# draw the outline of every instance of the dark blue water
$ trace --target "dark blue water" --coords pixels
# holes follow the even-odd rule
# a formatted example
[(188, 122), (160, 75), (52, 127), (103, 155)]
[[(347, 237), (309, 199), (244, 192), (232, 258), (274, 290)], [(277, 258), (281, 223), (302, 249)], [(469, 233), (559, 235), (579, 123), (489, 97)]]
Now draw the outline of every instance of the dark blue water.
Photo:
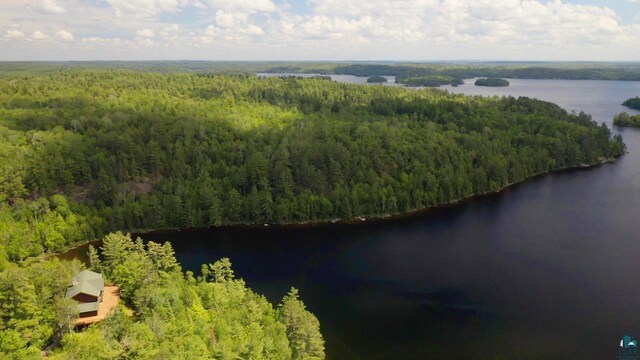
[[(629, 129), (621, 131), (630, 153), (614, 163), (591, 169), (558, 173), (533, 179), (503, 192), (407, 218), (353, 225), (327, 225), (307, 227), (227, 228), (147, 234), (143, 238), (156, 241), (170, 240), (183, 267), (197, 272), (202, 264), (230, 256), (237, 276), (244, 278), (248, 285), (276, 304), (292, 285), (298, 288), (309, 309), (319, 317), (326, 342), (329, 359), (614, 359), (620, 336), (626, 333), (640, 336), (640, 141), (640, 131)], [(618, 105), (626, 98), (640, 94), (640, 82), (512, 80), (510, 88), (490, 88), (467, 85), (449, 90), (482, 95), (524, 95), (553, 101), (570, 110), (591, 112), (596, 120), (610, 123), (612, 116), (626, 109)]]

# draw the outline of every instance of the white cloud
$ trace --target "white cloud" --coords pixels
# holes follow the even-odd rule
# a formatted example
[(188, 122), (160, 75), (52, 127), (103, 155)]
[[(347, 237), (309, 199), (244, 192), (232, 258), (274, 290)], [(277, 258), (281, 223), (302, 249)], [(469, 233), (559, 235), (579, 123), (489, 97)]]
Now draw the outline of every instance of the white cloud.
[(203, 35), (199, 35), (194, 32), (190, 32), (188, 35), (190, 39), (194, 44), (199, 45), (208, 45), (213, 43), (218, 31), (214, 25), (208, 25), (205, 30)]
[(221, 29), (224, 29), (226, 35), (229, 39), (242, 40), (242, 35), (264, 35), (265, 31), (259, 26), (249, 23), (249, 15), (242, 13), (229, 13), (222, 10), (218, 10), (215, 17), (216, 23)]
[(105, 0), (115, 11), (118, 16), (147, 17), (156, 17), (164, 12), (173, 13), (177, 12), (186, 7), (192, 2), (188, 0)]
[(228, 13), (222, 10), (217, 11), (215, 16), (216, 24), (224, 28), (231, 28), (240, 26), (246, 24), (248, 19), (248, 15), (243, 13)]
[(9, 39), (10, 40), (19, 40), (24, 38), (25, 36), (23, 32), (16, 30), (7, 30), (5, 33), (5, 38)]
[(556, 0), (545, 2), (537, 0), (400, 0), (391, 2), (380, 0), (371, 0), (364, 3), (354, 0), (312, 0), (314, 15), (295, 19), (295, 23), (286, 25), (294, 32), (314, 38), (334, 40), (339, 39), (367, 38), (382, 43), (391, 43), (413, 41), (423, 41), (429, 43), (451, 44), (477, 42), (502, 43), (506, 44), (531, 42), (548, 45), (566, 43), (595, 43), (622, 40), (625, 29), (618, 22), (616, 13), (607, 8), (587, 5), (575, 5)]
[(47, 14), (62, 14), (67, 13), (67, 9), (66, 9), (62, 6), (55, 0), (43, 0), (38, 8), (38, 9), (43, 12)]
[(136, 36), (144, 38), (151, 38), (155, 37), (155, 34), (153, 30), (149, 29), (142, 29), (144, 30), (140, 30), (136, 31)]
[(241, 30), (244, 34), (251, 35), (264, 35), (264, 30), (260, 27), (252, 24), (248, 24), (245, 28)]
[(47, 35), (37, 30), (33, 32), (31, 36), (31, 39), (36, 40), (43, 40), (47, 39)]
[[(639, 18), (632, 24), (625, 23), (633, 20), (604, 6), (586, 5), (587, 0), (491, 0), (303, 0), (298, 6), (291, 6), (292, 1), (252, 0), (0, 0), (0, 41), (7, 43), (0, 55), (0, 61), (10, 52), (16, 57), (23, 57), (20, 45), (39, 40), (73, 41), (75, 34), (91, 34), (65, 46), (60, 56), (96, 56), (100, 49), (102, 56), (109, 57), (113, 51), (120, 51), (120, 58), (182, 57), (240, 59), (273, 59), (279, 57), (307, 59), (441, 59), (445, 58), (605, 60), (609, 59), (632, 60), (640, 58), (637, 36), (640, 31)], [(39, 41), (36, 47), (44, 54), (56, 51), (53, 41)], [(92, 45), (97, 51), (86, 51)], [(629, 0), (627, 7), (635, 11)]]
[(57, 40), (65, 42), (69, 42), (74, 41), (74, 35), (71, 33), (65, 30), (60, 30), (55, 33)]
[(214, 8), (232, 12), (244, 12), (250, 14), (261, 12), (273, 12), (277, 9), (275, 4), (270, 0), (208, 0), (208, 3)]

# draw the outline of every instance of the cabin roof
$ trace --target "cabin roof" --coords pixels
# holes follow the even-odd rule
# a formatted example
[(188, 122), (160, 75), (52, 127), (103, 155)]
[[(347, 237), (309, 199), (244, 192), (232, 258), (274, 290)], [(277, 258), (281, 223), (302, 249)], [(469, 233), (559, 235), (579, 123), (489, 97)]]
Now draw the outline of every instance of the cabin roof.
[(78, 310), (80, 314), (88, 312), (98, 311), (100, 302), (91, 302), (89, 303), (82, 303), (78, 304)]
[(70, 286), (67, 290), (66, 295), (67, 298), (71, 298), (81, 293), (96, 297), (100, 296), (104, 289), (104, 280), (101, 274), (93, 272), (89, 270), (84, 270), (78, 274), (73, 278)]

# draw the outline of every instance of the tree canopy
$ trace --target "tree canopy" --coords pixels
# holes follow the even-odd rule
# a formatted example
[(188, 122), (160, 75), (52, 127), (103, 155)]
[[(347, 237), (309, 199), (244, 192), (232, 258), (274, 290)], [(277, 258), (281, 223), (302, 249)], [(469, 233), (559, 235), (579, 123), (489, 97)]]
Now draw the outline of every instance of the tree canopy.
[(370, 76), (372, 77), (367, 78), (367, 83), (385, 83), (388, 81), (386, 77), (382, 76)]
[(533, 175), (599, 161), (622, 154), (625, 149), (620, 137), (612, 138), (608, 127), (594, 123), (586, 113), (570, 114), (554, 104), (526, 98), (484, 98), (450, 94), (443, 91), (341, 84), (319, 79), (284, 78), (100, 69), (67, 69), (5, 74), (0, 87), (0, 252), (0, 267), (45, 252), (55, 252), (81, 241), (98, 238), (110, 231), (241, 224), (286, 223), (400, 213), (451, 202), (471, 195), (495, 191)]
[(640, 110), (640, 97), (636, 96), (637, 97), (630, 98), (624, 101), (622, 104), (623, 105), (630, 108), (638, 110)]
[(509, 81), (504, 79), (498, 78), (481, 78), (483, 79), (478, 79), (475, 81), (475, 85), (478, 86), (499, 87), (505, 87), (510, 85)]
[(640, 115), (631, 115), (625, 112), (622, 112), (614, 117), (613, 120), (613, 124), (620, 127), (640, 127)]
[(106, 236), (101, 249), (102, 262), (91, 270), (102, 272), (108, 282), (113, 282), (120, 286), (123, 302), (108, 318), (81, 331), (74, 330), (72, 323), (77, 316), (77, 304), (72, 300), (63, 298), (71, 277), (82, 268), (79, 262), (64, 262), (53, 259), (10, 268), (0, 274), (0, 357), (8, 359), (40, 358), (40, 350), (46, 346), (50, 359), (154, 359), (181, 358), (206, 359), (265, 359), (324, 360), (324, 343), (318, 319), (306, 309), (295, 288), (285, 296), (278, 308), (274, 307), (263, 297), (250, 290), (243, 281), (234, 276), (229, 258), (202, 267), (209, 270), (196, 277), (190, 273), (183, 273), (175, 258), (170, 244), (144, 243), (139, 239), (134, 241), (128, 234), (113, 233)]

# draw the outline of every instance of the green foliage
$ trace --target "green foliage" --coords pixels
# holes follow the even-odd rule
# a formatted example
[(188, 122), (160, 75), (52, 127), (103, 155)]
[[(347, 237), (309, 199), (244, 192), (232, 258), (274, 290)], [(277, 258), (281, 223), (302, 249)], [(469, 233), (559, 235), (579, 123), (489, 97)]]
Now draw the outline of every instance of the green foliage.
[(426, 76), (411, 77), (405, 78), (400, 77), (396, 79), (396, 82), (406, 84), (404, 85), (411, 86), (437, 87), (443, 85), (449, 85), (460, 84), (464, 82), (459, 79), (444, 75), (430, 75)]
[(54, 304), (54, 313), (56, 317), (56, 323), (58, 326), (58, 331), (61, 336), (68, 333), (72, 333), (74, 326), (74, 321), (79, 317), (79, 313), (77, 303), (75, 300), (64, 297), (56, 297)]
[(86, 359), (109, 360), (116, 358), (121, 354), (118, 344), (115, 340), (105, 338), (100, 330), (94, 326), (81, 333), (74, 333), (65, 335), (62, 341), (62, 345), (65, 353), (53, 355), (53, 359), (85, 360)]
[[(530, 99), (468, 97), (437, 91), (340, 84), (319, 79), (271, 78), (185, 73), (164, 73), (92, 69), (8, 73), (0, 86), (0, 157), (7, 164), (0, 172), (0, 268), (34, 255), (62, 250), (73, 244), (99, 237), (109, 231), (204, 226), (244, 223), (285, 223), (399, 213), (446, 203), (478, 193), (493, 191), (540, 173), (585, 164), (620, 155), (625, 148), (619, 139), (612, 139), (609, 130), (583, 114), (573, 115), (554, 105)], [(407, 70), (402, 76), (445, 76), (449, 83), (459, 77), (437, 73), (422, 75)], [(152, 260), (154, 267), (172, 266)], [(127, 277), (124, 267), (117, 274)]]
[(305, 309), (295, 292), (286, 296), (277, 311), (266, 299), (247, 288), (243, 280), (234, 278), (230, 260), (226, 258), (203, 266), (203, 275), (195, 279), (190, 273), (183, 274), (168, 243), (162, 245), (151, 242), (144, 244), (127, 234), (115, 233), (105, 237), (101, 250), (103, 275), (120, 286), (124, 302), (105, 320), (80, 331), (74, 331), (70, 324), (77, 315), (77, 307), (74, 301), (64, 298), (64, 293), (72, 276), (79, 271), (79, 264), (48, 260), (19, 267), (15, 266), (0, 273), (0, 355), (9, 359), (40, 358), (40, 350), (52, 342), (55, 347), (50, 357), (54, 359), (239, 359), (324, 359), (323, 342), (317, 319)]
[(0, 356), (2, 359), (13, 360), (40, 359), (40, 351), (37, 347), (28, 345), (26, 340), (21, 336), (20, 332), (12, 329), (5, 329), (0, 332)]
[(620, 127), (640, 127), (640, 115), (631, 115), (625, 112), (616, 115), (613, 120), (613, 124)]
[(55, 340), (55, 336), (69, 330), (67, 321), (76, 315), (73, 311), (68, 311), (64, 297), (70, 279), (80, 268), (80, 264), (76, 261), (63, 263), (54, 259), (48, 261), (34, 262), (23, 267), (12, 266), (0, 273), (0, 353), (14, 351), (28, 355), (41, 348)]
[(386, 77), (382, 76), (372, 76), (367, 79), (367, 83), (385, 83), (388, 81)]
[(482, 79), (476, 79), (475, 84), (477, 86), (499, 87), (506, 87), (510, 85), (509, 81), (499, 78), (480, 78)]
[(637, 97), (630, 98), (624, 101), (622, 104), (623, 105), (633, 109), (640, 110), (640, 97), (636, 96)]
[(292, 352), (292, 359), (297, 360), (317, 360), (324, 359), (324, 341), (320, 332), (320, 325), (316, 317), (306, 310), (304, 303), (298, 298), (298, 289), (292, 288), (284, 298), (278, 309), (278, 315), (281, 320), (287, 327), (287, 334)]

